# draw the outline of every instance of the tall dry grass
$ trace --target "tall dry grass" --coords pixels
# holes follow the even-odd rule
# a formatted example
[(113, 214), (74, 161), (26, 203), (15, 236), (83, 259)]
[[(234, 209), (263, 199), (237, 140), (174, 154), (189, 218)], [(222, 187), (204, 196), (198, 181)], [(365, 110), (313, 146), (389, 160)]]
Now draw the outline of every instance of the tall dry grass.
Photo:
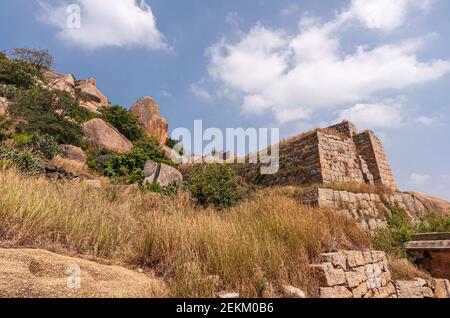
[(2, 171), (0, 177), (0, 244), (15, 247), (39, 247), (85, 256), (102, 258), (118, 263), (144, 267), (153, 271), (167, 282), (173, 296), (198, 297), (209, 297), (222, 290), (239, 291), (243, 297), (277, 296), (283, 284), (290, 284), (311, 292), (317, 288), (317, 280), (310, 274), (309, 266), (321, 252), (343, 249), (362, 249), (368, 246), (367, 237), (354, 223), (331, 211), (307, 207), (285, 194), (283, 188), (258, 191), (249, 199), (233, 208), (223, 211), (195, 206), (187, 193), (182, 193), (175, 198), (136, 191), (124, 192), (118, 188), (94, 189), (79, 182), (56, 183), (43, 179), (28, 178), (11, 171)]

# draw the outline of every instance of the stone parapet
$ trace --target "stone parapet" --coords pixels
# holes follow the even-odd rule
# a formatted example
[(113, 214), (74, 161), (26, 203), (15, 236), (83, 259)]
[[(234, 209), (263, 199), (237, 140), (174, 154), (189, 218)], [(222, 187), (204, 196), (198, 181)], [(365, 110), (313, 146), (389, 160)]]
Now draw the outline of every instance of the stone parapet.
[(386, 216), (389, 215), (391, 207), (397, 207), (403, 209), (412, 220), (416, 220), (433, 211), (436, 211), (435, 206), (428, 203), (423, 196), (418, 196), (414, 193), (407, 193), (395, 192), (383, 194), (369, 193), (357, 193), (321, 188), (314, 188), (304, 191), (298, 195), (301, 202), (308, 205), (316, 206), (326, 208), (331, 208), (357, 222), (364, 230), (373, 231), (388, 225)]
[(448, 280), (438, 279), (432, 279), (428, 280), (418, 279), (411, 281), (393, 281), (388, 265), (388, 261), (385, 253), (378, 251), (338, 251), (340, 252), (322, 254), (320, 257), (320, 264), (311, 266), (314, 274), (319, 280), (319, 293), (321, 298), (450, 298), (450, 285)]

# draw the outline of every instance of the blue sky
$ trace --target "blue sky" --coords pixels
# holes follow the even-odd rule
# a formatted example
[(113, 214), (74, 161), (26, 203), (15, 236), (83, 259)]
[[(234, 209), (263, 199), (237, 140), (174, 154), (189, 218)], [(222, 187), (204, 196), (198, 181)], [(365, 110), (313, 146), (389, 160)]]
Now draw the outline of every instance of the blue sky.
[[(144, 1), (124, 0), (2, 0), (0, 4), (0, 49), (6, 50), (17, 47), (48, 48), (56, 58), (55, 70), (64, 73), (72, 73), (78, 78), (94, 76), (100, 88), (112, 102), (128, 107), (139, 97), (149, 95), (159, 102), (161, 113), (168, 119), (171, 129), (182, 127), (192, 128), (194, 119), (202, 119), (205, 127), (280, 127), (282, 137), (289, 137), (314, 127), (327, 125), (344, 118), (353, 120), (360, 129), (372, 128), (383, 140), (397, 180), (402, 189), (423, 191), (450, 199), (450, 143), (448, 139), (450, 131), (450, 45), (448, 39), (450, 24), (450, 2), (446, 0), (333, 0), (322, 1), (302, 0), (213, 0), (148, 0)], [(77, 3), (81, 9), (81, 29), (69, 29), (67, 7)]]

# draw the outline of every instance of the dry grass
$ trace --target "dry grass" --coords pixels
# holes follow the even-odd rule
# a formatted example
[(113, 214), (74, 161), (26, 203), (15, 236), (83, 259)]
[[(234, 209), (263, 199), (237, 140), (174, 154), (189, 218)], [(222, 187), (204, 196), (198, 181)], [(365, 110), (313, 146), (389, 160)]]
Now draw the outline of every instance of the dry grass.
[(282, 285), (288, 283), (310, 292), (317, 287), (317, 282), (310, 274), (308, 266), (322, 252), (340, 249), (362, 249), (368, 246), (367, 237), (352, 221), (345, 219), (331, 211), (306, 207), (284, 194), (284, 189), (269, 189), (258, 191), (248, 200), (231, 209), (222, 212), (209, 208), (195, 207), (186, 192), (175, 198), (163, 198), (158, 195), (136, 191), (124, 192), (118, 188), (93, 189), (79, 182), (54, 183), (44, 179), (33, 179), (21, 176), (11, 171), (2, 171), (0, 175), (0, 245), (15, 247), (38, 247), (71, 254), (102, 258), (119, 264), (140, 265), (152, 270), (167, 282), (173, 295), (190, 297), (211, 296), (222, 290), (239, 291), (243, 297), (275, 296)]
[(85, 164), (76, 161), (64, 158), (60, 156), (56, 156), (53, 160), (50, 161), (50, 164), (54, 166), (79, 175), (92, 175), (92, 170), (88, 169)]
[(390, 257), (389, 256), (388, 263), (392, 276), (392, 280), (413, 280), (417, 278), (429, 279), (430, 275), (425, 272), (421, 270), (408, 260), (404, 258), (402, 259)]

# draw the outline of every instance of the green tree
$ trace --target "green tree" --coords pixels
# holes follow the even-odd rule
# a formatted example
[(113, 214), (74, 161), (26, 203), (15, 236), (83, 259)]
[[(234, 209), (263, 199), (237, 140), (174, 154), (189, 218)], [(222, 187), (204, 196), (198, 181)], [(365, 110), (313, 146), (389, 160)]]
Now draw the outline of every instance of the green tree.
[(80, 125), (72, 120), (72, 116), (75, 114), (79, 107), (78, 103), (67, 92), (61, 91), (50, 91), (34, 85), (31, 89), (20, 92), (13, 102), (10, 108), (10, 113), (16, 120), (16, 130), (19, 132), (39, 133), (41, 135), (50, 135), (54, 137), (59, 144), (67, 144), (80, 145), (83, 135)]
[(145, 134), (142, 128), (138, 124), (137, 119), (126, 109), (119, 105), (114, 105), (114, 106), (103, 108), (100, 110), (102, 114), (102, 119), (108, 122), (116, 128), (128, 139), (133, 142), (137, 141), (143, 138)]

